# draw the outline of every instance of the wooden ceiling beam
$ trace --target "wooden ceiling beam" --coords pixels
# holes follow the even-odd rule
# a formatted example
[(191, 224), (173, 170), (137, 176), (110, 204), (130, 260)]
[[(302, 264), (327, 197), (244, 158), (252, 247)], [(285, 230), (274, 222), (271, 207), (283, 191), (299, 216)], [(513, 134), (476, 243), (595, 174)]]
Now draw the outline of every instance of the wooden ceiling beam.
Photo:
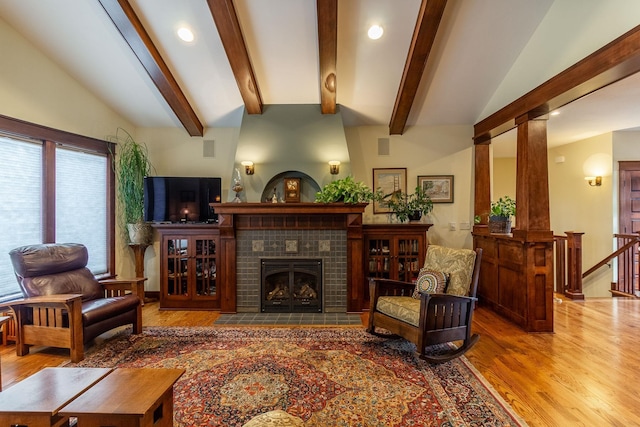
[(337, 0), (317, 0), (318, 37), (319, 45), (320, 95), (321, 93), (321, 108), (322, 114), (336, 114), (336, 74), (337, 52)]
[(434, 42), (446, 5), (448, 0), (422, 0), (417, 20), (402, 77), (389, 125), (389, 134), (402, 134), (404, 130), (410, 112)]
[(98, 0), (103, 8), (143, 66), (162, 95), (187, 131), (192, 136), (203, 136), (204, 127), (167, 66), (133, 9), (127, 0)]
[(263, 103), (255, 75), (242, 33), (236, 11), (232, 0), (207, 0), (211, 13), (233, 72), (244, 103), (246, 111), (250, 114), (261, 114), (263, 110)]
[(526, 115), (532, 118), (546, 114), (597, 90), (640, 71), (640, 25), (639, 25), (545, 82), (516, 100), (474, 125), (474, 139), (476, 144), (484, 143), (498, 135), (515, 127), (517, 118)]

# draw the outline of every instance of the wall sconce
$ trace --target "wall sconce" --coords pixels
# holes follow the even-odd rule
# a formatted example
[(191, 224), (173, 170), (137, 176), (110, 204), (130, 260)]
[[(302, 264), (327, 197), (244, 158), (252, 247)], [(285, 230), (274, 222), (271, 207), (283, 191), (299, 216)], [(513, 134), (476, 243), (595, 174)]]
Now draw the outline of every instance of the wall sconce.
[(255, 171), (254, 168), (254, 163), (251, 161), (242, 161), (241, 163), (245, 168), (245, 173), (248, 175), (253, 175)]
[(340, 161), (329, 161), (329, 168), (330, 172), (332, 175), (336, 175), (340, 173), (339, 172)]
[(594, 176), (588, 176), (590, 177), (585, 177), (586, 182), (587, 181), (590, 186), (601, 186), (602, 184), (602, 176), (598, 176), (592, 177)]

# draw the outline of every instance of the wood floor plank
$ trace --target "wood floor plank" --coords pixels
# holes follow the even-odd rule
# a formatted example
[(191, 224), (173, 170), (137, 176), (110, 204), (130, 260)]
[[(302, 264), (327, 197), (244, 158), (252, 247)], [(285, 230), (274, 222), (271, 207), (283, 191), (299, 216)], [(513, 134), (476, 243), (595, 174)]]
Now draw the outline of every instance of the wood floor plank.
[[(530, 426), (621, 426), (640, 425), (640, 352), (638, 348), (638, 333), (640, 329), (640, 300), (603, 298), (580, 301), (565, 300), (554, 305), (555, 332), (528, 334), (495, 313), (481, 306), (476, 309), (473, 328), (481, 337), (477, 345), (465, 355), (496, 390)], [(0, 347), (3, 389), (47, 366), (57, 366), (69, 360), (68, 350), (35, 347), (27, 357), (15, 356), (15, 345)], [(220, 313), (207, 311), (159, 311), (157, 301), (143, 307), (143, 326), (211, 326)], [(368, 315), (362, 314), (362, 323), (366, 325)]]

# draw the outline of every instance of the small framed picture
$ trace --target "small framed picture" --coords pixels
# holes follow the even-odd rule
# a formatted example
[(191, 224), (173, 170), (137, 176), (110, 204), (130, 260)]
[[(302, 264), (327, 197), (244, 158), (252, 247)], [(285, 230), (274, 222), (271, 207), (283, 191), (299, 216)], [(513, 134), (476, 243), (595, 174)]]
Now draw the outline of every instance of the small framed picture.
[(392, 198), (396, 194), (402, 193), (406, 194), (407, 190), (407, 168), (373, 168), (373, 190), (376, 191), (379, 187), (382, 191), (383, 195), (383, 201), (375, 201), (373, 206), (374, 214), (388, 213), (392, 212), (385, 201)]
[(454, 175), (429, 175), (427, 176), (418, 176), (417, 180), (417, 184), (431, 199), (433, 203), (453, 203), (454, 199)]
[(300, 190), (301, 182), (300, 178), (284, 178), (284, 198), (285, 202), (300, 202)]

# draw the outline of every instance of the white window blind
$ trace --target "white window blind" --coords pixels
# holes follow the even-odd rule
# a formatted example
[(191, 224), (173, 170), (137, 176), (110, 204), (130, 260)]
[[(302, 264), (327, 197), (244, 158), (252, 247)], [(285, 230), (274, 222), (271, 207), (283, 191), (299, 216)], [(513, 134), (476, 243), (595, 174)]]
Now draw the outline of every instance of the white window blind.
[(14, 272), (8, 253), (11, 249), (25, 245), (42, 243), (42, 144), (7, 138), (0, 136), (0, 231), (0, 287), (0, 301), (11, 299), (22, 295), (15, 277)]
[(106, 178), (107, 174), (108, 160), (106, 156), (67, 149), (59, 146), (56, 150), (56, 242), (61, 243), (81, 243), (86, 246), (89, 254), (88, 268), (96, 275), (107, 272), (107, 187)]

